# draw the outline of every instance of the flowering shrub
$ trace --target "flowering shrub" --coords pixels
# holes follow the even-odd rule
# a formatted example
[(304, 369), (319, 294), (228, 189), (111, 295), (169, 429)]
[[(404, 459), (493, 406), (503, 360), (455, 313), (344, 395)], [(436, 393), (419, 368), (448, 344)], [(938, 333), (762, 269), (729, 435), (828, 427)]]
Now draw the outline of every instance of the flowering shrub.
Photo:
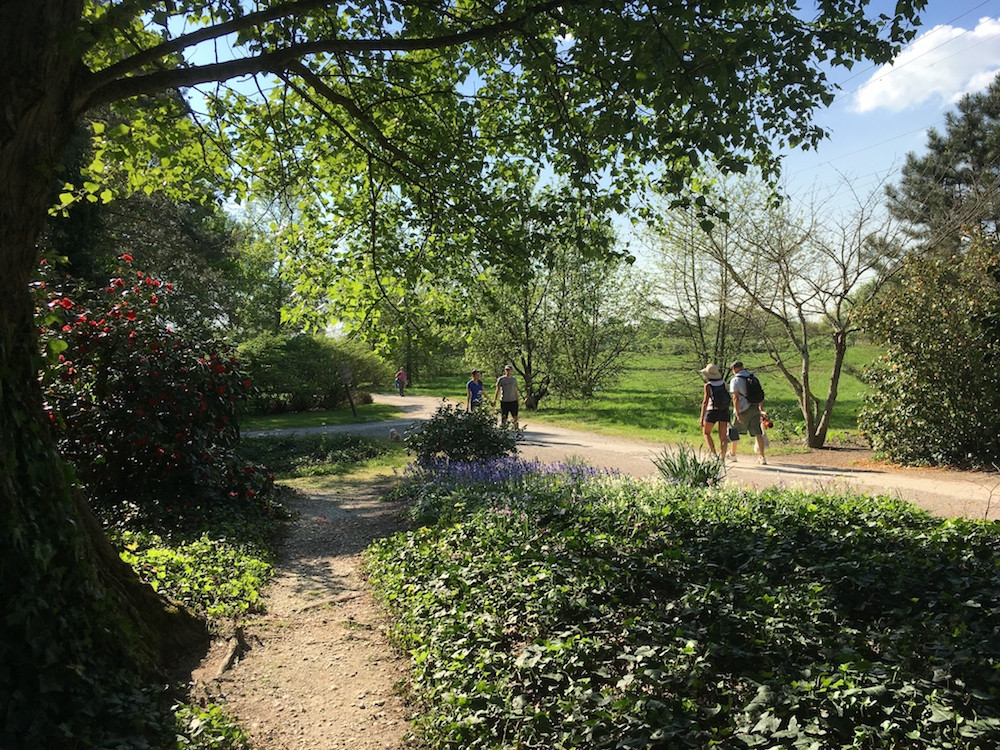
[(410, 502), (408, 513), (413, 520), (423, 523), (444, 523), (453, 522), (485, 508), (507, 513), (520, 512), (529, 507), (540, 494), (558, 493), (601, 477), (618, 476), (616, 471), (579, 464), (556, 463), (548, 464), (511, 457), (502, 457), (480, 461), (450, 461), (442, 459), (412, 464), (404, 472), (398, 493)]
[(252, 385), (223, 346), (189, 340), (169, 326), (169, 300), (174, 286), (130, 268), (131, 257), (124, 255), (125, 270), (97, 292), (68, 292), (72, 279), (54, 286), (45, 265), (36, 292), (42, 341), (48, 352), (49, 365), (41, 376), (48, 407), (63, 455), (73, 463), (97, 510), (115, 510), (118, 521), (141, 517), (177, 522), (197, 513), (202, 503), (222, 500), (259, 502), (266, 508), (273, 479), (259, 468), (240, 459), (236, 452), (238, 441), (237, 408)]

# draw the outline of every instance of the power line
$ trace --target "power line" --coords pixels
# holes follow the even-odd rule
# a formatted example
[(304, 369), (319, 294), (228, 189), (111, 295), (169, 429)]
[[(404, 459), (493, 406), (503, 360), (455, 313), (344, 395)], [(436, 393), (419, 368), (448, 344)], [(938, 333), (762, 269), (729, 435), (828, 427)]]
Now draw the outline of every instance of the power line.
[[(902, 133), (827, 159), (820, 163), (799, 169), (792, 173), (786, 174), (786, 178), (800, 176), (811, 171), (827, 167), (835, 167), (834, 163), (886, 145), (919, 132), (940, 126), (945, 120), (942, 116), (933, 122), (920, 127), (910, 129)], [(899, 70), (914, 64), (915, 62), (950, 43), (968, 36), (972, 31), (965, 29), (958, 34), (893, 68), (892, 73), (896, 75), (907, 75), (907, 73), (898, 74)], [(938, 27), (950, 27), (959, 20), (996, 1), (994, 0), (983, 0), (983, 2), (959, 14), (947, 22), (938, 25)], [(860, 71), (845, 79), (845, 83), (876, 69), (876, 65), (870, 65), (867, 69)], [(845, 93), (844, 98), (854, 95), (867, 84), (862, 84), (849, 93)], [(994, 39), (994, 35), (975, 43), (974, 47)], [(970, 47), (943, 58), (945, 60), (967, 51)], [(915, 40), (903, 49), (911, 48), (919, 40)], [(882, 176), (877, 173), (870, 173), (867, 177)]]
[[(984, 0), (980, 4), (969, 9), (948, 21), (937, 26), (951, 27), (957, 21), (983, 7), (995, 1), (996, 0)], [(900, 68), (907, 66), (916, 60), (945, 45), (970, 33), (969, 29), (963, 29), (961, 33), (946, 40), (915, 58), (904, 63)], [(866, 69), (858, 71), (852, 75), (843, 80), (844, 84), (860, 76), (875, 70), (877, 65), (871, 63)], [(909, 48), (913, 47), (920, 38), (920, 36), (903, 47), (897, 58), (903, 54)], [(862, 87), (860, 86), (851, 93), (855, 93)]]

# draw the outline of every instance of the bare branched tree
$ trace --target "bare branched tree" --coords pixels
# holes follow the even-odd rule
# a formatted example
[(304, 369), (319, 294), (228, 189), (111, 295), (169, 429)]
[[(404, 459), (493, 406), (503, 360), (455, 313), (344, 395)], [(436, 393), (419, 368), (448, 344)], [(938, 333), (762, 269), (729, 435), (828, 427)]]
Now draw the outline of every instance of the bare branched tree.
[[(766, 189), (744, 182), (725, 189), (729, 221), (691, 242), (691, 250), (677, 250), (675, 233), (663, 235), (663, 257), (673, 260), (662, 266), (665, 284), (687, 296), (675, 295), (678, 313), (686, 315), (684, 325), (696, 334), (693, 348), (703, 355), (710, 353), (704, 342), (712, 338), (712, 358), (721, 362), (755, 348), (767, 354), (769, 365), (782, 374), (796, 395), (804, 422), (806, 442), (813, 448), (825, 445), (851, 335), (858, 330), (857, 305), (875, 297), (894, 272), (901, 257), (904, 238), (899, 223), (884, 210), (881, 184), (865, 196), (848, 187), (853, 204), (846, 212), (827, 201), (813, 198), (804, 209), (795, 210), (790, 202), (775, 203)], [(817, 352), (832, 350), (829, 366), (825, 356), (821, 376), (815, 362)], [(686, 263), (677, 265), (677, 257), (688, 258)], [(825, 382), (826, 393), (818, 395)]]

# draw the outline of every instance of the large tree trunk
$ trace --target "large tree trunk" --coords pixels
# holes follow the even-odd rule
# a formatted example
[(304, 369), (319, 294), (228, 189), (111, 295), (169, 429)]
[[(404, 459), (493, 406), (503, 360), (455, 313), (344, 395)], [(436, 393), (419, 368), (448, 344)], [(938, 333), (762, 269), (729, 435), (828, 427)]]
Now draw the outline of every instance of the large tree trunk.
[(54, 448), (38, 382), (39, 353), (28, 281), (37, 265), (36, 240), (44, 224), (58, 166), (76, 117), (70, 101), (84, 71), (66, 42), (73, 36), (64, 32), (79, 21), (82, 4), (79, 0), (36, 0), (32, 2), (4, 2), (0, 8), (0, 184), (0, 598), (4, 609), (0, 630), (0, 747), (75, 746), (65, 738), (77, 732), (96, 703), (93, 698), (143, 668), (154, 668), (171, 648), (204, 637), (204, 628), (196, 619), (164, 602), (119, 559), (90, 510), (72, 486), (70, 473)]

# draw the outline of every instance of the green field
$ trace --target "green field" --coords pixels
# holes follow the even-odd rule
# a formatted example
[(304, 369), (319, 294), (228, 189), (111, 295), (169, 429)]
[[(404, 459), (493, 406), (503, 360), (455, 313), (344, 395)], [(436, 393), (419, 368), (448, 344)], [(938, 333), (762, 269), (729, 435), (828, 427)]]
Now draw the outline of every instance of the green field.
[[(541, 422), (617, 436), (641, 438), (668, 443), (702, 444), (699, 420), (703, 381), (698, 372), (701, 366), (677, 355), (657, 355), (638, 358), (632, 362), (621, 381), (589, 401), (562, 399), (554, 396), (543, 399), (537, 412), (522, 412), (521, 422)], [(755, 357), (745, 356), (746, 365), (759, 375), (767, 393), (766, 408), (776, 424), (772, 436), (793, 446), (798, 440), (805, 423), (791, 387), (774, 365), (756, 367)], [(873, 347), (856, 347), (849, 350), (845, 370), (842, 375), (828, 443), (857, 433), (857, 416), (868, 388), (855, 375), (879, 353)], [(437, 378), (418, 383), (409, 392), (419, 395), (429, 395), (463, 401), (467, 376), (461, 374), (453, 378)], [(832, 353), (822, 352), (813, 358), (813, 391), (822, 398), (826, 397), (832, 364)], [(495, 377), (486, 375), (487, 393), (490, 398)], [(790, 368), (798, 377), (800, 365), (796, 362)]]

